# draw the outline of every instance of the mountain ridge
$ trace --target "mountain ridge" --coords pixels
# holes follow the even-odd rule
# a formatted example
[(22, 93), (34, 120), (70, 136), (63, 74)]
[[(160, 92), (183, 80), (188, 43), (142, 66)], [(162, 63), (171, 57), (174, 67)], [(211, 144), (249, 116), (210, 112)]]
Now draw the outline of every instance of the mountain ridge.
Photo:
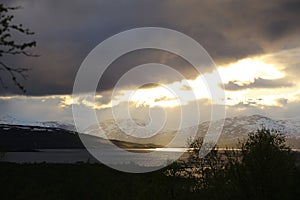
[[(219, 145), (223, 146), (236, 144), (237, 142), (246, 138), (249, 132), (254, 131), (264, 126), (266, 128), (278, 131), (283, 134), (286, 135), (291, 144), (297, 148), (300, 148), (300, 119), (277, 119), (275, 120), (265, 116), (256, 114), (257, 115), (244, 115), (225, 118), (222, 132), (218, 142)], [(166, 130), (164, 129), (158, 132), (158, 134), (150, 137), (140, 138), (125, 134), (114, 120), (110, 119), (102, 122), (100, 124), (102, 132), (101, 133), (106, 135), (100, 135), (99, 125), (95, 125), (90, 129), (85, 130), (83, 133), (90, 135), (101, 137), (111, 140), (121, 141), (138, 144), (150, 144), (162, 146), (168, 145), (177, 134), (179, 142), (172, 144), (175, 146), (186, 146), (181, 143), (187, 142), (186, 135), (197, 128), (197, 137), (204, 137), (210, 124), (213, 126), (219, 122), (218, 120), (210, 122), (210, 121), (203, 122), (196, 126), (185, 128), (178, 131), (174, 130)], [(0, 124), (11, 123), (16, 125), (17, 123), (33, 125), (41, 127), (52, 128), (59, 128), (70, 131), (75, 131), (75, 127), (74, 125), (62, 122), (54, 122), (22, 121), (12, 118), (6, 121), (0, 118)], [(142, 129), (136, 128), (136, 125), (143, 127), (147, 125), (141, 121), (136, 122), (124, 120), (120, 122), (126, 129), (125, 131), (133, 131), (138, 136), (140, 130), (146, 136), (150, 134)]]

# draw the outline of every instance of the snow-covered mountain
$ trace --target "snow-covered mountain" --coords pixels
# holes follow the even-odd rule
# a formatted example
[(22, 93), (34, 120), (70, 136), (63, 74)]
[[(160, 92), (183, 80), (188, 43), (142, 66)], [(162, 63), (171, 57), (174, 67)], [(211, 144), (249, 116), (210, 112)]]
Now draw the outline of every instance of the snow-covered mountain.
[(67, 130), (74, 131), (76, 130), (74, 125), (70, 123), (65, 122), (51, 121), (34, 121), (19, 119), (15, 117), (9, 115), (5, 115), (7, 116), (0, 117), (0, 124), (20, 125), (27, 126), (35, 126), (53, 128), (59, 128)]
[[(231, 145), (238, 142), (240, 140), (247, 139), (248, 133), (264, 127), (271, 130), (277, 131), (282, 134), (286, 135), (288, 140), (292, 143), (296, 143), (296, 140), (300, 140), (300, 121), (296, 119), (274, 120), (270, 118), (260, 115), (251, 115), (247, 116), (239, 116), (227, 118), (225, 119), (224, 124), (222, 131), (221, 136), (218, 143)], [(198, 134), (204, 136), (208, 129), (210, 122), (204, 122), (199, 125)], [(215, 126), (217, 124), (221, 121), (219, 120), (212, 122), (211, 126)]]
[[(287, 138), (294, 142), (296, 142), (292, 140), (300, 140), (300, 120), (294, 119), (276, 120), (260, 115), (252, 115), (248, 116), (242, 116), (230, 117), (225, 119), (224, 124), (221, 135), (218, 142), (221, 146), (228, 145), (234, 145), (240, 140), (247, 138), (249, 132), (251, 132), (263, 127), (273, 130), (275, 130), (287, 136)], [(194, 127), (185, 128), (177, 131), (173, 130), (168, 130), (164, 129), (159, 132), (155, 136), (147, 138), (137, 138), (126, 134), (119, 128), (117, 123), (113, 120), (107, 120), (100, 123), (101, 132), (98, 125), (94, 125), (83, 131), (88, 134), (103, 136), (104, 132), (105, 132), (107, 138), (111, 139), (115, 139), (132, 142), (143, 143), (152, 143), (162, 145), (168, 144), (177, 134), (178, 138), (178, 142), (174, 144), (182, 146), (185, 142), (189, 133), (197, 128), (197, 136), (205, 136), (206, 133), (210, 124), (214, 127), (219, 126), (221, 120), (204, 122)], [(125, 131), (133, 131), (137, 136), (139, 130), (134, 122), (126, 120), (122, 120), (117, 122), (123, 127), (127, 127)], [(154, 130), (147, 130), (150, 132), (145, 131), (139, 134), (145, 135), (149, 135)], [(147, 124), (140, 121), (136, 123), (142, 126)]]
[[(287, 135), (288, 136), (296, 136), (300, 134), (300, 129), (299, 122), (294, 121), (290, 120), (274, 120), (270, 118), (260, 115), (252, 115), (248, 116), (240, 116), (228, 118), (225, 119), (223, 128), (222, 135), (239, 137), (246, 136), (249, 132), (254, 131), (260, 128), (264, 127), (268, 129), (279, 131), (279, 132)], [(204, 122), (199, 125), (199, 130), (201, 134), (204, 134), (207, 130), (210, 123), (211, 122)], [(219, 123), (220, 119), (219, 121), (212, 122), (212, 126)]]
[(285, 127), (286, 132), (290, 133), (300, 138), (300, 118), (293, 118), (291, 119), (285, 119), (277, 120), (277, 122)]
[[(109, 139), (144, 144), (148, 144), (150, 143), (160, 145), (165, 145), (174, 139), (175, 135), (178, 139), (175, 141), (174, 146), (182, 146), (186, 144), (189, 133), (196, 130), (198, 136), (205, 136), (207, 132), (209, 125), (216, 127), (220, 125), (220, 120), (209, 122), (204, 122), (196, 126), (182, 129), (177, 131), (173, 130), (162, 129), (157, 133), (150, 128), (145, 128), (148, 124), (140, 120), (119, 120), (116, 124), (116, 120), (110, 119), (91, 126), (84, 131), (84, 133)], [(282, 119), (276, 120), (260, 115), (251, 115), (247, 116), (239, 116), (226, 118), (218, 144), (222, 146), (228, 146), (235, 145), (240, 140), (247, 138), (248, 133), (263, 127), (274, 130), (276, 130), (287, 136), (289, 143), (293, 145), (296, 148), (300, 148), (300, 119)], [(20, 120), (9, 116), (0, 118), (0, 124), (9, 124), (46, 127), (59, 128), (74, 131), (75, 129), (74, 125), (67, 123), (52, 121), (54, 122), (44, 122)], [(132, 132), (128, 135), (123, 132)], [(99, 125), (102, 129), (100, 131)]]
[(156, 134), (156, 130), (146, 127), (147, 123), (140, 120), (134, 119), (135, 120), (122, 119), (117, 121), (110, 119), (111, 120), (106, 120), (99, 123), (99, 125), (97, 124), (92, 125), (82, 132), (83, 133), (106, 138), (114, 140), (118, 140), (136, 143), (141, 143), (145, 144), (148, 143), (152, 143), (161, 145), (165, 145), (169, 140), (172, 136), (174, 131), (166, 130), (162, 130), (157, 133)]

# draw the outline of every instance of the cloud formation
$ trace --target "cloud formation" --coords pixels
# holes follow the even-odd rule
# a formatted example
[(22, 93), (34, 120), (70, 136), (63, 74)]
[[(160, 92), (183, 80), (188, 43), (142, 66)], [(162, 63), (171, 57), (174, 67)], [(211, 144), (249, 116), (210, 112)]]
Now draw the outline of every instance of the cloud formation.
[(294, 85), (294, 84), (289, 81), (289, 80), (285, 78), (279, 79), (270, 80), (261, 78), (256, 78), (252, 83), (241, 85), (238, 84), (234, 81), (230, 81), (229, 83), (225, 84), (225, 89), (228, 90), (242, 90), (252, 88), (275, 88), (290, 87)]
[[(27, 26), (37, 34), (33, 37), (39, 42), (36, 51), (42, 56), (33, 59), (21, 57), (6, 58), (7, 62), (14, 66), (28, 66), (32, 68), (29, 80), (24, 82), (29, 95), (70, 94), (77, 71), (82, 61), (89, 51), (102, 41), (111, 36), (122, 31), (137, 27), (152, 26), (171, 28), (189, 35), (205, 47), (217, 64), (222, 64), (235, 61), (236, 59), (274, 52), (299, 46), (300, 22), (299, 1), (295, 0), (282, 1), (278, 0), (261, 1), (257, 0), (227, 0), (221, 1), (215, 0), (195, 1), (197, 0), (177, 1), (170, 0), (164, 1), (81, 1), (77, 0), (72, 2), (65, 0), (58, 2), (43, 0), (30, 0), (26, 1), (5, 1), (11, 5), (20, 5), (24, 8), (15, 12), (16, 21)], [(138, 63), (152, 60), (163, 61), (177, 69), (185, 72), (191, 77), (193, 73), (192, 69), (186, 63), (171, 55), (153, 52), (148, 54), (144, 53), (134, 53), (120, 62), (116, 61), (113, 72), (124, 72)], [(121, 73), (112, 73), (108, 71), (103, 79), (103, 87), (98, 90), (110, 90)], [(1, 89), (1, 94), (21, 94), (18, 90), (11, 85), (8, 90)], [(154, 75), (144, 75), (147, 79)]]

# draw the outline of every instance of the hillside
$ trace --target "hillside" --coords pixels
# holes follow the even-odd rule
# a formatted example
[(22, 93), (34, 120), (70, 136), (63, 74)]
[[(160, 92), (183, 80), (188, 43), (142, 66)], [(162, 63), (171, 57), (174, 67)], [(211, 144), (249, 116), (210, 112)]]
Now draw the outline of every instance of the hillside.
[[(81, 141), (79, 137), (83, 137), (91, 143), (95, 143), (95, 146), (100, 145), (103, 147), (110, 145), (109, 141), (102, 138), (97, 137), (89, 135), (80, 134), (76, 132), (67, 130), (60, 128), (33, 126), (18, 125), (0, 124), (0, 148), (6, 151), (35, 151), (41, 149), (84, 149), (85, 147)], [(113, 143), (122, 148), (148, 148), (159, 147), (158, 145), (148, 144), (139, 144), (123, 141), (116, 140), (112, 140)]]

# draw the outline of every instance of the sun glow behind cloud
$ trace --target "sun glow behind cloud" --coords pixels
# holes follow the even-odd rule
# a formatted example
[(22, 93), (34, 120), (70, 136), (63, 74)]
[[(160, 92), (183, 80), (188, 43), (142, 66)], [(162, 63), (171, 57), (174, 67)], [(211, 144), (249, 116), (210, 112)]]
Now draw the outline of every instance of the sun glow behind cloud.
[(192, 80), (184, 80), (161, 86), (150, 88), (143, 89), (139, 89), (135, 91), (129, 90), (123, 90), (120, 95), (114, 97), (113, 105), (115, 106), (121, 103), (129, 100), (130, 103), (136, 105), (136, 107), (144, 106), (155, 107), (174, 107), (182, 105), (187, 105), (189, 102), (197, 99), (208, 98), (210, 97), (210, 93), (202, 79), (202, 78)]
[[(293, 87), (276, 89), (272, 88), (247, 88), (243, 90), (230, 91), (226, 91), (226, 96), (229, 98), (223, 99), (222, 96), (212, 100), (211, 91), (218, 93), (225, 89), (220, 85), (232, 82), (239, 86), (243, 86), (253, 83), (258, 79), (271, 80), (277, 80), (285, 77), (284, 66), (265, 60), (265, 56), (259, 56), (257, 57), (241, 59), (236, 62), (225, 65), (219, 67), (211, 73), (203, 74), (192, 80), (183, 80), (162, 86), (144, 89), (139, 89), (135, 91), (129, 90), (123, 90), (121, 94), (115, 98), (113, 106), (115, 106), (124, 101), (129, 100), (138, 107), (143, 106), (156, 107), (154, 106), (167, 107), (173, 107), (182, 105), (186, 105), (190, 101), (205, 99), (209, 99), (215, 104), (236, 105), (242, 102), (246, 102), (254, 104), (269, 105), (278, 105), (278, 99), (287, 97), (290, 99), (294, 99), (294, 95), (297, 94), (297, 89)], [(218, 76), (219, 75), (224, 83), (216, 82)], [(211, 83), (208, 87), (207, 82)]]
[[(225, 66), (220, 66), (219, 70), (225, 84), (226, 83), (233, 82), (237, 85), (242, 86), (246, 86), (244, 89), (238, 90), (227, 90), (226, 95), (228, 98), (226, 104), (229, 105), (246, 104), (263, 108), (266, 106), (272, 106), (283, 107), (282, 100), (290, 102), (295, 102), (299, 101), (300, 85), (300, 81), (290, 72), (291, 68), (294, 68), (299, 65), (300, 61), (297, 55), (300, 53), (300, 47), (295, 49), (285, 50), (272, 54), (268, 54), (252, 58), (247, 58)], [(251, 88), (246, 85), (252, 84), (259, 78), (268, 80), (271, 83), (281, 79), (284, 80), (282, 87), (279, 85), (272, 87)], [(283, 85), (290, 80), (290, 84)]]
[[(262, 108), (266, 106), (284, 106), (283, 102), (296, 102), (300, 100), (300, 82), (297, 78), (289, 77), (292, 75), (287, 73), (289, 65), (292, 62), (296, 67), (300, 61), (298, 57), (300, 52), (300, 48), (276, 52), (276, 53), (241, 59), (235, 62), (220, 66), (211, 73), (206, 73), (194, 79), (186, 80), (181, 80), (161, 86), (146, 88), (142, 87), (135, 91), (131, 89), (124, 89), (111, 98), (111, 92), (105, 93), (99, 93), (94, 97), (89, 95), (78, 98), (74, 98), (70, 95), (53, 95), (36, 97), (30, 96), (25, 97), (19, 96), (1, 96), (0, 100), (24, 99), (32, 99), (47, 103), (49, 99), (57, 100), (59, 108), (67, 108), (74, 104), (81, 104), (90, 108), (99, 110), (113, 107), (121, 104), (128, 100), (131, 105), (137, 107), (165, 107), (172, 108), (183, 105), (187, 105), (191, 101), (205, 99), (210, 101), (215, 104), (221, 104), (231, 106), (242, 104), (246, 104)], [(264, 79), (272, 82), (278, 80), (286, 78), (294, 83), (287, 87), (271, 87), (267, 88), (263, 87), (246, 87), (250, 84), (254, 84), (257, 79)], [(211, 90), (217, 93), (225, 90), (215, 78), (219, 75), (225, 85), (231, 82), (239, 86), (243, 86), (243, 88), (236, 90), (226, 90), (226, 99), (222, 98), (212, 99), (211, 94)], [(213, 83), (208, 86), (207, 82)]]
[(223, 83), (227, 83), (231, 81), (235, 81), (238, 85), (242, 85), (252, 83), (258, 78), (269, 79), (269, 80), (283, 78), (285, 75), (281, 70), (280, 68), (271, 63), (267, 63), (260, 57), (255, 57), (253, 58), (246, 58), (230, 64), (225, 66), (222, 66), (218, 67), (218, 71), (222, 78), (223, 82)]

